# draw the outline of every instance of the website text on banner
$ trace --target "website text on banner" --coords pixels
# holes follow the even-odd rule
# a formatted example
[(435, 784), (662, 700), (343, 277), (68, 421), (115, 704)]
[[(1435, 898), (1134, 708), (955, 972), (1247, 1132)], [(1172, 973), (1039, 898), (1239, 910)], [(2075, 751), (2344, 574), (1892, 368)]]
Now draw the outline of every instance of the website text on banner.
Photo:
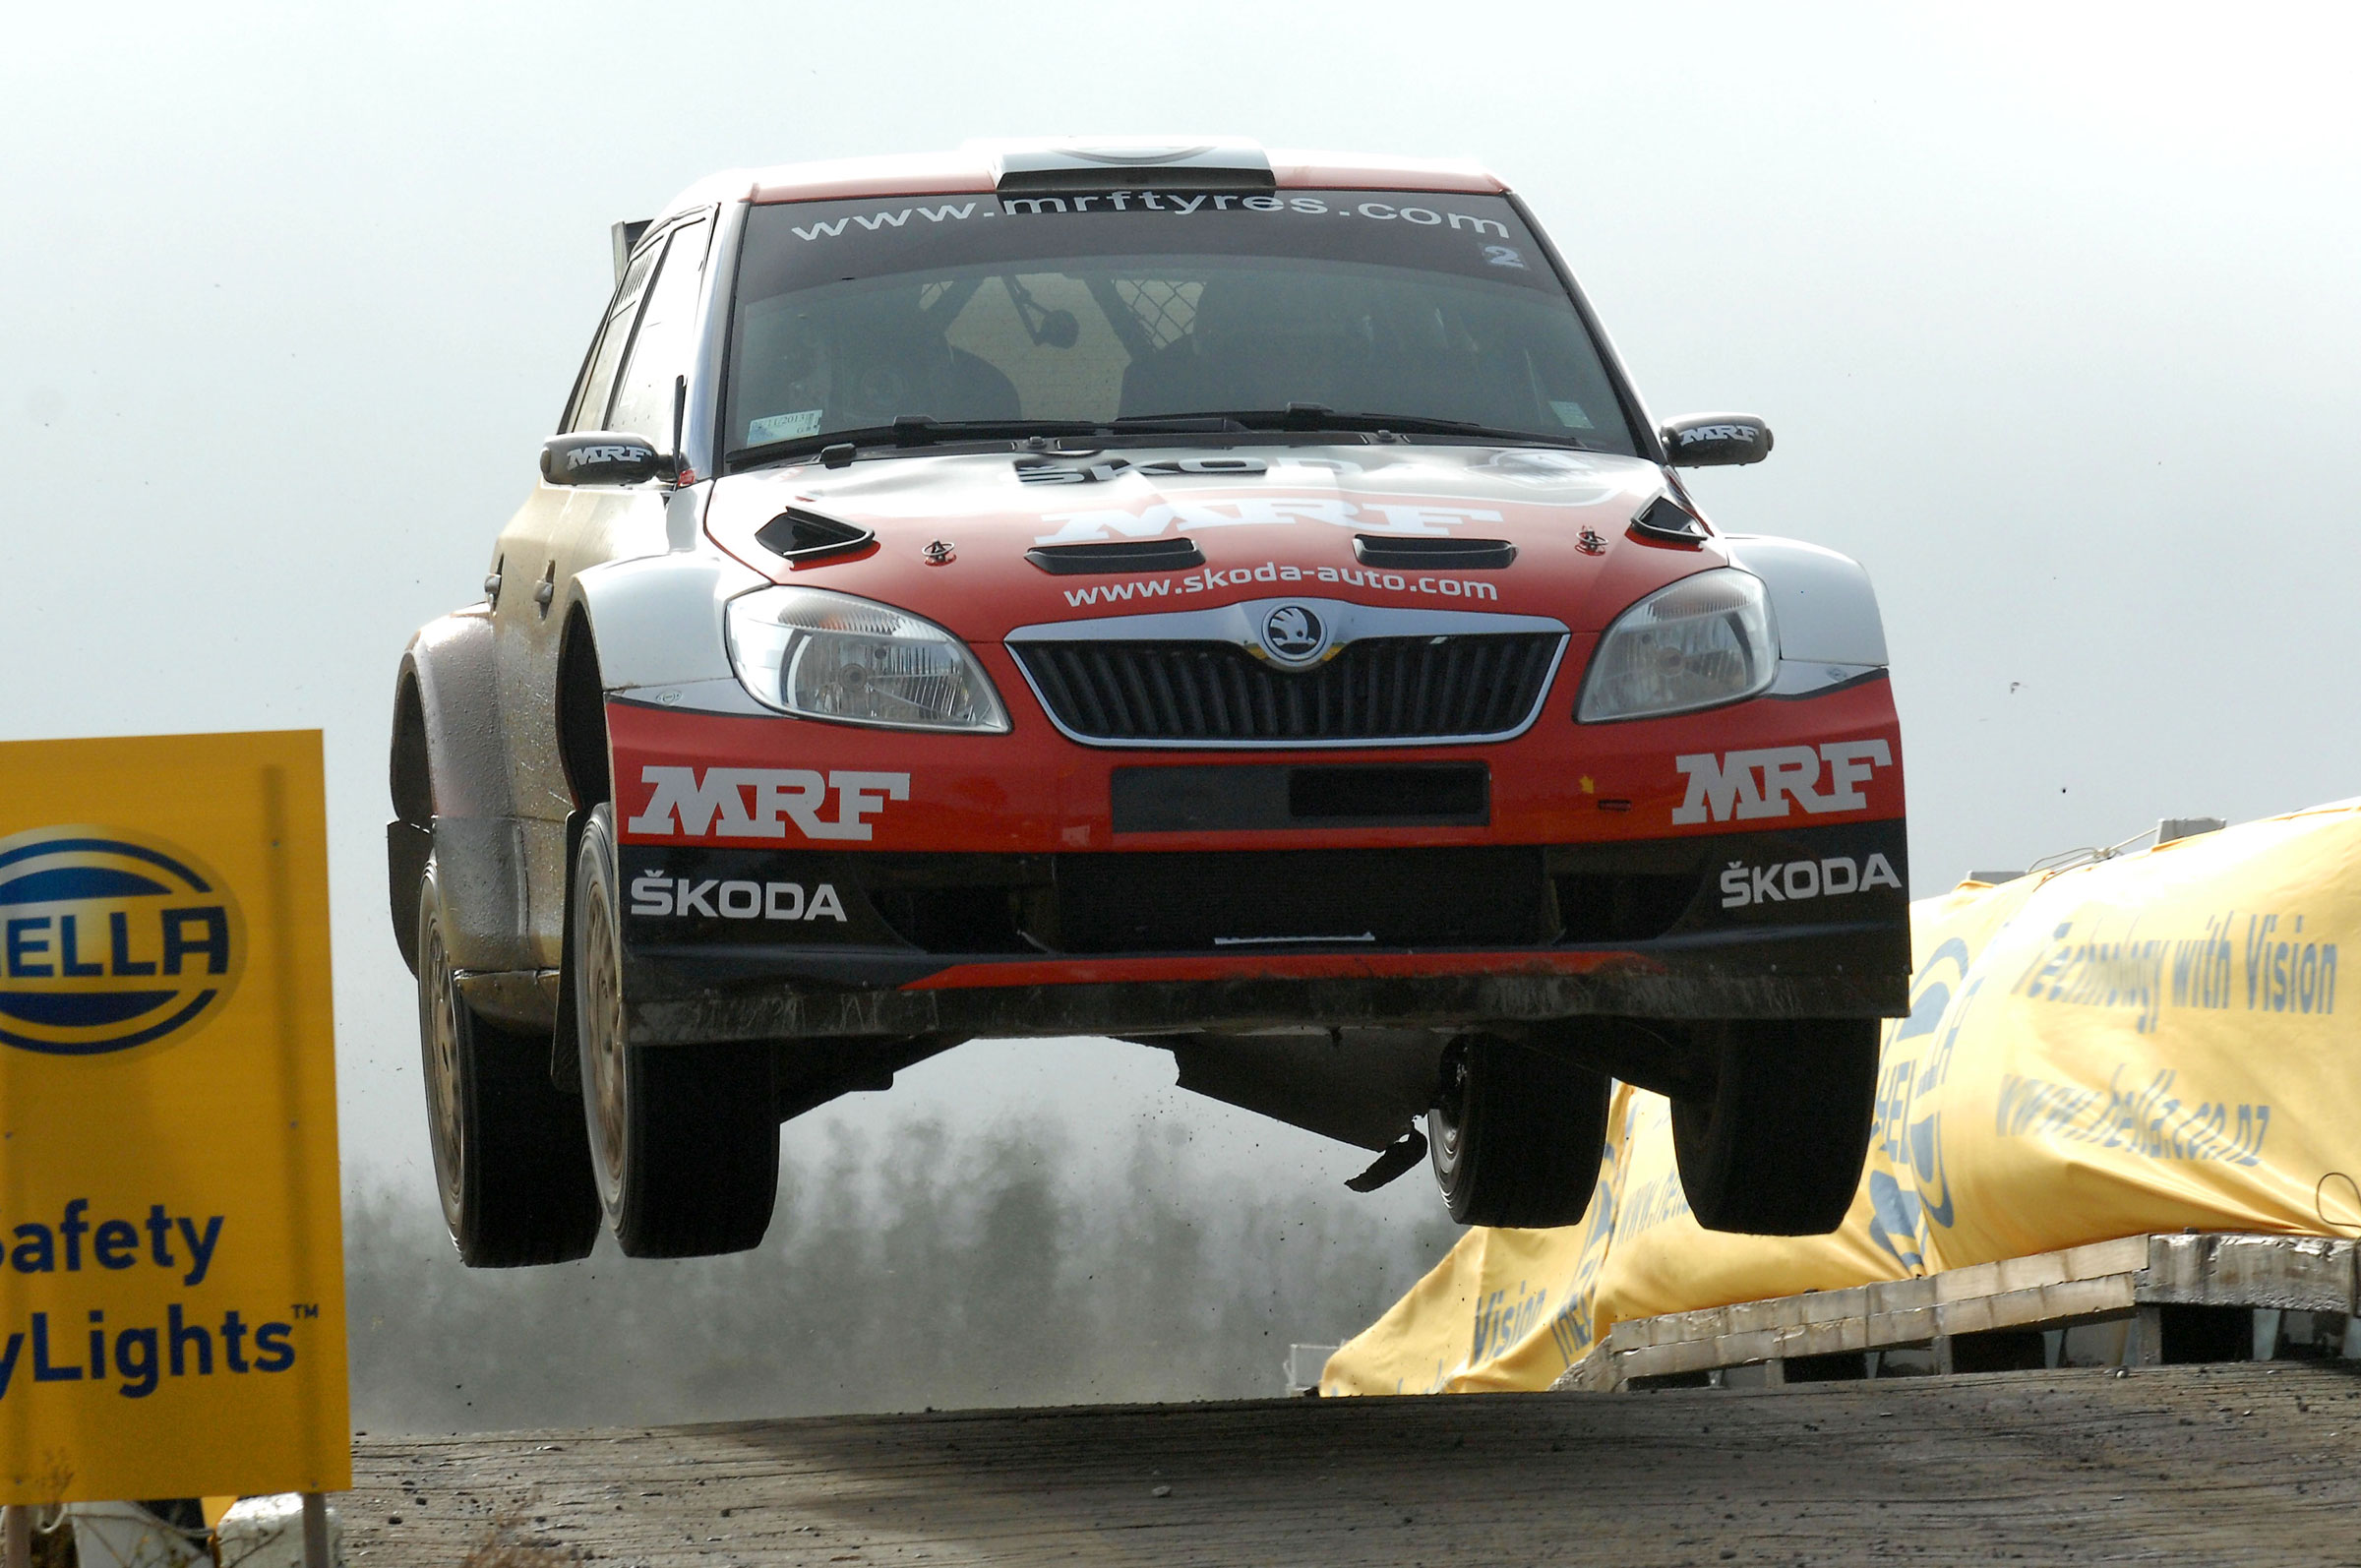
[(37, 1503), (343, 1489), (351, 1483), (321, 747), (317, 732), (0, 744), (0, 1502)]
[(1974, 883), (1914, 906), (1912, 1011), (1886, 1028), (1874, 1139), (1860, 1188), (1843, 1227), (1827, 1237), (1766, 1238), (1707, 1233), (1690, 1219), (1674, 1167), (1666, 1101), (1618, 1086), (1606, 1163), (1583, 1224), (1554, 1232), (1471, 1231), (1435, 1270), (1329, 1361), (1321, 1390), (1329, 1394), (1544, 1388), (1614, 1323), (1658, 1314), (1914, 1276), (2132, 1235), (2184, 1229), (2361, 1236), (2361, 1031), (2342, 955), (2361, 952), (2361, 802), (2346, 802), (2171, 842), (2156, 849), (1988, 887)]

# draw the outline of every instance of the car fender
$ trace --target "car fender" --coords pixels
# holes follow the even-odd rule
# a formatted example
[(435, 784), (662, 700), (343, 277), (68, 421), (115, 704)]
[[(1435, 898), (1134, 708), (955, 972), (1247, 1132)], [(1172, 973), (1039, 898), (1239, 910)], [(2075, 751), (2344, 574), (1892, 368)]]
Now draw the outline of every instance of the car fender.
[(522, 836), (515, 806), (497, 684), (492, 611), (473, 605), (421, 628), (402, 656), (397, 682), (391, 778), (395, 816), (387, 826), (391, 913), (405, 958), (413, 966), (419, 879), (430, 853), (435, 860), (453, 966), (462, 970), (511, 970), (533, 967), (526, 923), (526, 881)]
[(605, 694), (698, 711), (762, 716), (771, 713), (748, 695), (731, 667), (724, 625), (725, 604), (742, 594), (770, 585), (768, 578), (718, 553), (691, 551), (613, 562), (585, 570), (575, 578), (572, 598), (583, 609), (596, 651), (600, 687)]
[(1779, 537), (1740, 535), (1722, 538), (1731, 563), (1761, 579), (1768, 590), (1782, 666), (1771, 695), (1797, 695), (1884, 674), (1889, 655), (1875, 596), (1866, 571), (1853, 559), (1817, 545)]

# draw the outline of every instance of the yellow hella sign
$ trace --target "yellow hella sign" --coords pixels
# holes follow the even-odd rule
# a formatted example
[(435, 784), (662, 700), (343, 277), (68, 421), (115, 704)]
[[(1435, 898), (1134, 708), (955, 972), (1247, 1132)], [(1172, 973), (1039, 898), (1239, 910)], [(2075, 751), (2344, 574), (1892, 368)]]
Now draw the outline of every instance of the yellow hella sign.
[(349, 1485), (349, 1447), (320, 737), (300, 732), (0, 745), (0, 1502), (37, 1502), (338, 1489)]

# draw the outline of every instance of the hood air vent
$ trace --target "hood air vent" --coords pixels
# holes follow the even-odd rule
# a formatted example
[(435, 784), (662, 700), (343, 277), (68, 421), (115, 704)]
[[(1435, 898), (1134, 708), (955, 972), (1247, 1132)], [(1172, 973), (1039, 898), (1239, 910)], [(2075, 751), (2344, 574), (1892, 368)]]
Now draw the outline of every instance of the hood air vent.
[(1698, 518), (1667, 496), (1660, 496), (1632, 519), (1629, 525), (1630, 534), (1643, 539), (1692, 547), (1702, 545), (1709, 535)]
[(873, 531), (817, 513), (792, 508), (781, 513), (754, 535), (763, 547), (793, 563), (807, 563), (860, 549), (875, 541)]
[(1205, 565), (1205, 559), (1194, 539), (1175, 538), (1040, 546), (1027, 551), (1025, 559), (1038, 568), (1054, 574), (1137, 573), (1188, 569)]
[(1510, 541), (1465, 538), (1382, 536), (1356, 534), (1353, 543), (1357, 560), (1366, 566), (1411, 569), (1501, 570), (1511, 566), (1518, 552)]

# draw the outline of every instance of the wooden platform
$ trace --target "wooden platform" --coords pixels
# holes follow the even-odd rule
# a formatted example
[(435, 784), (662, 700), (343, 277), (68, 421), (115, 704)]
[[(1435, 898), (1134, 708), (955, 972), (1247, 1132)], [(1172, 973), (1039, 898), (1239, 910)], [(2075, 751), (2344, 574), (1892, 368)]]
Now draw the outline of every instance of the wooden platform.
[(1835, 1568), (1862, 1563), (2061, 1565), (2183, 1563), (2267, 1568), (2361, 1563), (2361, 1374), (2348, 1364), (2248, 1363), (1815, 1383), (1779, 1389), (1671, 1391), (1653, 1395), (1495, 1394), (856, 1417), (675, 1428), (361, 1439), (354, 1491), (340, 1497), (349, 1568), (561, 1568), (582, 1561), (689, 1568), (864, 1564), (877, 1568), (1086, 1564), (1334, 1564), (1372, 1568), (1597, 1563), (1625, 1568)]
[(2044, 1366), (2037, 1336), (2098, 1325), (2121, 1324), (2119, 1364), (2149, 1366), (2174, 1361), (2267, 1358), (2272, 1352), (2209, 1355), (2244, 1344), (2234, 1312), (2271, 1314), (2244, 1326), (2278, 1346), (2296, 1312), (2306, 1348), (2333, 1342), (2347, 1357), (2361, 1353), (2351, 1319), (2361, 1308), (2361, 1246), (2345, 1239), (2235, 1234), (2184, 1234), (2136, 1236), (1901, 1281), (1740, 1303), (1622, 1322), (1557, 1381), (1557, 1389), (1603, 1391), (1726, 1381), (1733, 1370), (1760, 1368), (1752, 1382), (1785, 1383), (1806, 1362), (1811, 1376), (1875, 1376), (1888, 1352), (1924, 1352), (1922, 1371), (2028, 1369)]

